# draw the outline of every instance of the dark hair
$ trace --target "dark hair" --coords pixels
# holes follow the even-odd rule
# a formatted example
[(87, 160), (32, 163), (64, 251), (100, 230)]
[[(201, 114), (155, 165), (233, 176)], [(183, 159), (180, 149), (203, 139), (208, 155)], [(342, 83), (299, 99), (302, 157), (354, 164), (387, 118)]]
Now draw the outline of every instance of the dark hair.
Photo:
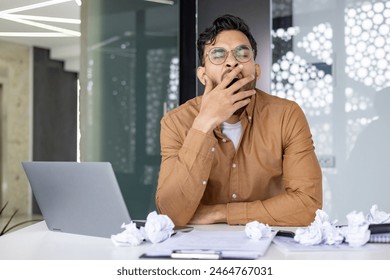
[(249, 28), (247, 24), (240, 18), (232, 15), (226, 14), (214, 20), (212, 26), (206, 28), (204, 32), (200, 34), (197, 43), (199, 61), (201, 65), (204, 65), (204, 53), (205, 45), (214, 43), (218, 34), (226, 30), (236, 30), (240, 31), (246, 35), (249, 41), (254, 52), (254, 59), (257, 55), (257, 44), (251, 33)]

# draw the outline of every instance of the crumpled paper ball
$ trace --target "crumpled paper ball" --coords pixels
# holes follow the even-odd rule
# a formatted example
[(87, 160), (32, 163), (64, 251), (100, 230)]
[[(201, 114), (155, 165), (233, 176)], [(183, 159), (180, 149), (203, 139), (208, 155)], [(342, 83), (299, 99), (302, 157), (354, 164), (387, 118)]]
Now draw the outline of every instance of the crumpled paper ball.
[(390, 213), (387, 213), (379, 210), (377, 205), (373, 205), (370, 210), (370, 212), (367, 216), (367, 219), (368, 223), (373, 224), (377, 224), (390, 223)]
[(315, 218), (314, 223), (319, 224), (317, 225), (321, 225), (325, 222), (329, 222), (329, 216), (326, 212), (321, 209), (317, 209)]
[(337, 245), (341, 244), (344, 240), (344, 237), (341, 230), (334, 225), (336, 223), (330, 223), (329, 221), (325, 221), (322, 226), (323, 240), (324, 244), (331, 245)]
[[(330, 223), (328, 215), (324, 211), (319, 209), (316, 212), (315, 220), (306, 228), (297, 228), (295, 235), (294, 240), (304, 245), (315, 245), (319, 244), (336, 245), (340, 244), (345, 241), (352, 247), (358, 247), (364, 245), (369, 241), (370, 235), (369, 225), (362, 212), (353, 211), (347, 215), (348, 226), (339, 228), (335, 226), (336, 221)], [(387, 217), (382, 213), (378, 212), (376, 207), (371, 208), (371, 213), (374, 213), (373, 217), (379, 217), (382, 222)], [(379, 213), (381, 215), (374, 216)]]
[(303, 245), (316, 245), (321, 243), (322, 241), (322, 233), (320, 225), (315, 223), (314, 224), (312, 223), (311, 225), (305, 228), (298, 228), (295, 233), (294, 240), (298, 242)]
[(270, 237), (271, 235), (271, 228), (267, 225), (264, 224), (257, 221), (253, 221), (246, 224), (245, 231), (246, 235), (250, 238), (256, 240), (258, 240), (264, 237), (265, 238)]
[(150, 241), (154, 244), (161, 242), (167, 239), (174, 233), (173, 228), (174, 228), (174, 224), (170, 218), (166, 215), (159, 215), (155, 210), (148, 215), (146, 220), (145, 227), (141, 227), (141, 231), (143, 235), (146, 239)]
[(137, 228), (135, 223), (131, 222), (127, 225), (123, 223), (121, 227), (125, 229), (124, 231), (120, 233), (115, 235), (111, 235), (111, 239), (115, 246), (137, 246), (141, 244), (144, 240), (144, 238), (140, 230)]
[(170, 218), (166, 215), (159, 215), (155, 210), (148, 215), (145, 226), (138, 229), (135, 223), (131, 222), (128, 224), (123, 224), (120, 226), (126, 230), (120, 233), (115, 235), (111, 235), (111, 239), (115, 246), (136, 246), (141, 244), (145, 240), (150, 241), (154, 244), (165, 240), (170, 237), (173, 233), (174, 224)]
[(319, 208), (316, 212), (315, 220), (306, 228), (298, 228), (295, 233), (294, 240), (304, 245), (316, 245), (320, 244), (335, 245), (339, 244), (343, 242), (344, 238), (341, 231), (335, 226), (336, 221), (330, 222), (328, 214), (324, 211)]
[(344, 228), (345, 241), (349, 243), (350, 246), (355, 247), (359, 247), (365, 244), (369, 241), (370, 235), (369, 224), (366, 220), (362, 212), (357, 213), (356, 211), (352, 211), (347, 215), (348, 225), (348, 226)]

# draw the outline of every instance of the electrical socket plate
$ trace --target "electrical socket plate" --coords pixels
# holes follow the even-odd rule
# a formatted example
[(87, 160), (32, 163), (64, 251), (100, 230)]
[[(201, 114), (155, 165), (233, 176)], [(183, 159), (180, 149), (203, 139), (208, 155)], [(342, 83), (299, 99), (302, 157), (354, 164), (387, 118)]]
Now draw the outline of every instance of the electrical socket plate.
[(322, 156), (318, 156), (318, 160), (321, 167), (324, 168), (334, 168), (335, 166), (335, 156), (331, 155), (320, 155)]

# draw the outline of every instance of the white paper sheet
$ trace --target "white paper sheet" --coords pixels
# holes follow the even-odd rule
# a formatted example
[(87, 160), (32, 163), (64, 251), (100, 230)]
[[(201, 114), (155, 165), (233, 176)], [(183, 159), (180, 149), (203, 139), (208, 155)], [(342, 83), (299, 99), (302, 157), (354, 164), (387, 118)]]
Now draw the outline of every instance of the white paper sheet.
[(277, 232), (273, 231), (270, 237), (262, 238), (259, 240), (254, 240), (247, 237), (244, 231), (208, 231), (194, 230), (188, 233), (179, 233), (167, 240), (159, 244), (157, 244), (151, 252), (147, 253), (148, 256), (166, 256), (168, 252), (172, 252), (176, 250), (208, 250), (217, 251), (221, 253), (222, 258), (241, 258), (254, 259), (265, 254)]

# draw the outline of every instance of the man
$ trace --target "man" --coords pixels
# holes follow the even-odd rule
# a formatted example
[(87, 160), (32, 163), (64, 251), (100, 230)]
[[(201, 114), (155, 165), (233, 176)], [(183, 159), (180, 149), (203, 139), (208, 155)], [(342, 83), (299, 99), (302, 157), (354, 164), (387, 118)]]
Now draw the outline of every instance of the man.
[(313, 221), (316, 210), (322, 207), (322, 175), (314, 150), (312, 138), (308, 124), (302, 111), (295, 102), (269, 95), (255, 88), (256, 79), (260, 79), (260, 66), (254, 62), (257, 52), (257, 45), (248, 27), (242, 19), (228, 14), (216, 19), (211, 27), (207, 28), (199, 37), (198, 42), (199, 60), (201, 65), (197, 70), (197, 76), (205, 86), (204, 94), (191, 100), (166, 114), (161, 121), (161, 139), (162, 161), (156, 197), (157, 206), (160, 212), (169, 216), (176, 225), (221, 223), (242, 224), (255, 220), (269, 225), (290, 226), (305, 226)]

